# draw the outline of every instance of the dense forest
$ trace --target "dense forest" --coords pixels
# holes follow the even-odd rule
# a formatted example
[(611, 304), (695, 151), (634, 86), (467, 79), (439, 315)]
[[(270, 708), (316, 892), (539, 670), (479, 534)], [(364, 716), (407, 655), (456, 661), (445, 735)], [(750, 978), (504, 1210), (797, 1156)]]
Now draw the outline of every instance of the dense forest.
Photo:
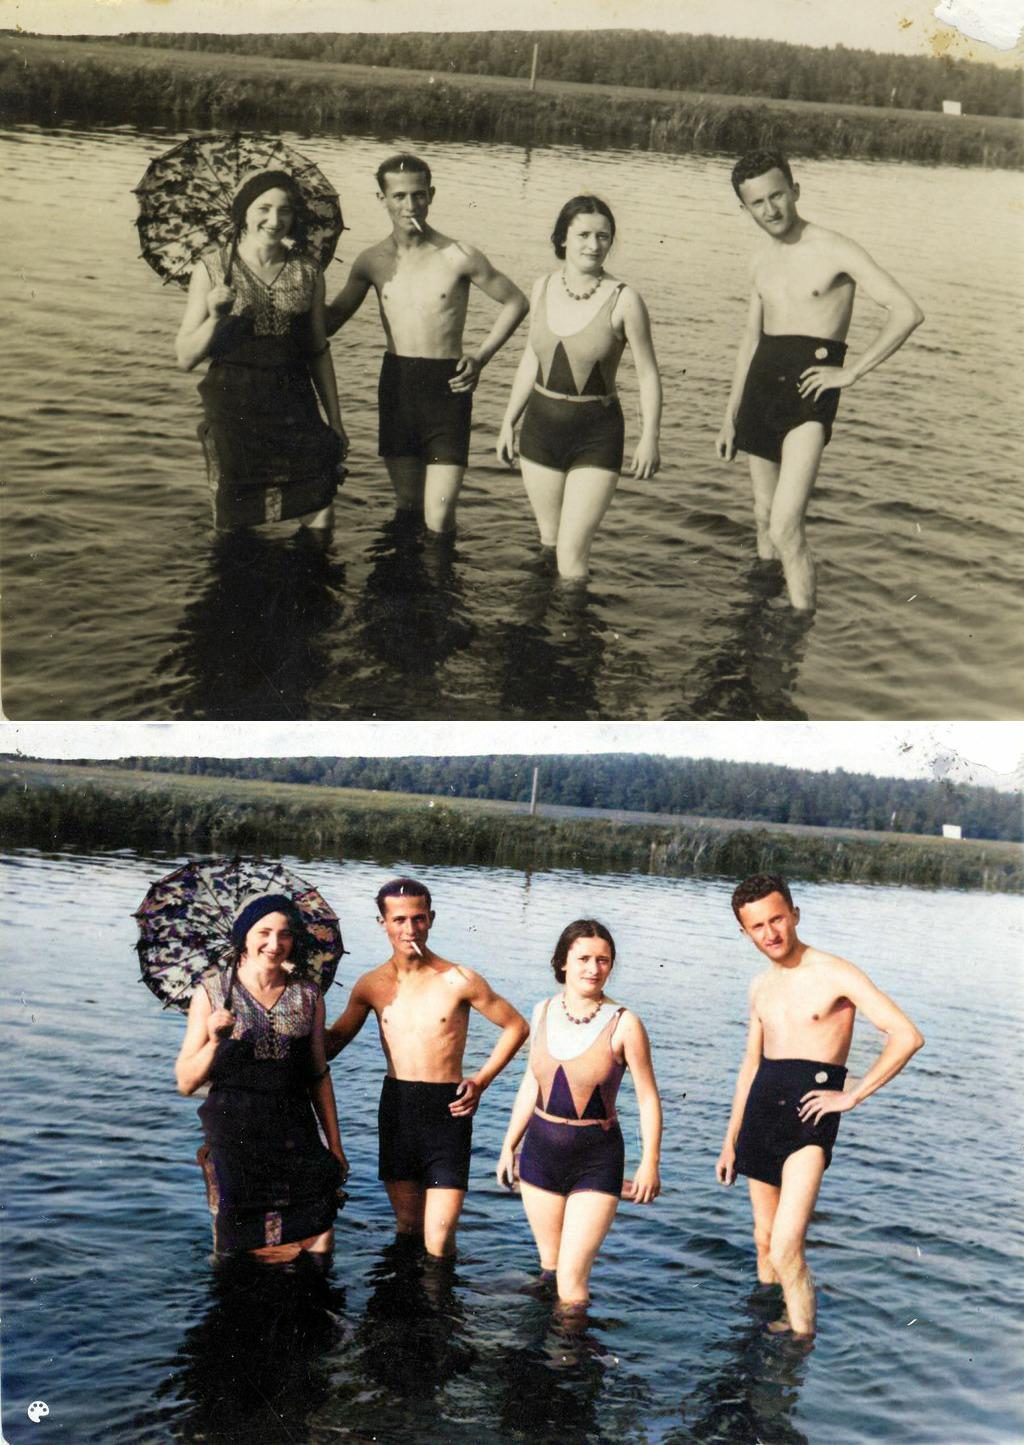
[(1024, 832), (1020, 794), (938, 781), (892, 779), (837, 770), (824, 772), (770, 765), (625, 754), (594, 755), (366, 758), (311, 757), (213, 758), (129, 758), (119, 765), (132, 769), (443, 796), (529, 802), (534, 765), (539, 769), (539, 800), (546, 804), (936, 835), (945, 823), (959, 823), (966, 837), (1018, 842)]
[(941, 112), (943, 100), (959, 100), (966, 114), (1020, 117), (1024, 112), (1024, 94), (1017, 69), (941, 57), (902, 56), (836, 46), (827, 49), (770, 41), (649, 31), (597, 30), (536, 32), (510, 31), (361, 34), (317, 33), (228, 35), (197, 33), (134, 34), (118, 37), (125, 44), (427, 70), (442, 78), (445, 73), (529, 77), (534, 43), (539, 45), (539, 75), (545, 79), (585, 83)]

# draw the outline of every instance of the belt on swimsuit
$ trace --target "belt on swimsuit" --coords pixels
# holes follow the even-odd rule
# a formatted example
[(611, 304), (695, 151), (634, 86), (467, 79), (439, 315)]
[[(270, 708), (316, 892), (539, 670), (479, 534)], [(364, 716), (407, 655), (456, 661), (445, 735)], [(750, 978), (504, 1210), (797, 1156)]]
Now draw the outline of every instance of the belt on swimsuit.
[(600, 1126), (606, 1131), (618, 1122), (616, 1114), (607, 1119), (578, 1119), (552, 1115), (539, 1108), (534, 1108), (534, 1115), (546, 1121), (576, 1127)]
[(607, 407), (618, 401), (618, 396), (615, 392), (605, 395), (583, 395), (558, 393), (535, 382), (533, 390), (542, 395), (550, 398), (573, 403), (598, 403)]

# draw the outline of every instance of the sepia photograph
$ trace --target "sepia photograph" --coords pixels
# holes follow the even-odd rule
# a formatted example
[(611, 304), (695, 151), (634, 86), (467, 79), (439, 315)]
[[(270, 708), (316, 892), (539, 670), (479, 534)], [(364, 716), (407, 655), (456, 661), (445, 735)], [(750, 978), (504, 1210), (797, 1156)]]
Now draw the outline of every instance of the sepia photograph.
[(1006, 719), (1021, 716), (1019, 515), (1022, 448), (1016, 413), (1024, 203), (1020, 49), (1009, 2), (957, 27), (958, 4), (716, 4), (525, 7), (521, 29), (479, 7), (449, 6), (443, 31), (399, 3), (233, 6), (8, 3), (0, 48), (11, 262), (2, 275), (9, 325), (3, 713), (24, 720)]

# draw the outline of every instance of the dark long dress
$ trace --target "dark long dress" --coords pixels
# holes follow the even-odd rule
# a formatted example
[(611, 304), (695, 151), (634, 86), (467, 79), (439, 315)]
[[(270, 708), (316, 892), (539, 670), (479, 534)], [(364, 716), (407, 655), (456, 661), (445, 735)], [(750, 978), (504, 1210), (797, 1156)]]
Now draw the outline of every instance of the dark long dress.
[[(340, 1166), (321, 1140), (309, 1093), (313, 1075), (310, 1042), (318, 990), (312, 981), (291, 979), (273, 1008), (265, 1009), (236, 978), (230, 1006), (236, 1021), (231, 1036), (219, 1043), (210, 1076), (210, 1092), (199, 1111), (206, 1139), (205, 1170), (217, 1254), (305, 1240), (330, 1228), (336, 1214)], [(224, 1007), (225, 972), (214, 968), (201, 977), (213, 1010)]]
[[(293, 518), (327, 507), (336, 493), (340, 459), (340, 437), (322, 419), (309, 370), (311, 345), (310, 312), (319, 268), (311, 258), (299, 253), (290, 255), (272, 283), (264, 283), (236, 253), (229, 282), (236, 298), (231, 316), (219, 330), (210, 365), (199, 387), (205, 417), (198, 430), (205, 454), (216, 528), (227, 528)], [(227, 250), (204, 253), (203, 259), (213, 285), (224, 284), (228, 255)]]

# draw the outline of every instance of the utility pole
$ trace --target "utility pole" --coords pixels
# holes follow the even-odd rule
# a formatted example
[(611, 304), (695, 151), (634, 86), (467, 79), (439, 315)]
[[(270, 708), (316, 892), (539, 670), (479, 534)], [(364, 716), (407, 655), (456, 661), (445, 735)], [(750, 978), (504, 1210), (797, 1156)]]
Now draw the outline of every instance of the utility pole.
[(538, 62), (538, 58), (539, 44), (535, 42), (533, 46), (532, 60), (530, 82), (529, 88), (531, 92), (535, 91)]
[(539, 769), (536, 765), (533, 769), (532, 787), (530, 807), (530, 816), (536, 816), (538, 785), (538, 777)]

